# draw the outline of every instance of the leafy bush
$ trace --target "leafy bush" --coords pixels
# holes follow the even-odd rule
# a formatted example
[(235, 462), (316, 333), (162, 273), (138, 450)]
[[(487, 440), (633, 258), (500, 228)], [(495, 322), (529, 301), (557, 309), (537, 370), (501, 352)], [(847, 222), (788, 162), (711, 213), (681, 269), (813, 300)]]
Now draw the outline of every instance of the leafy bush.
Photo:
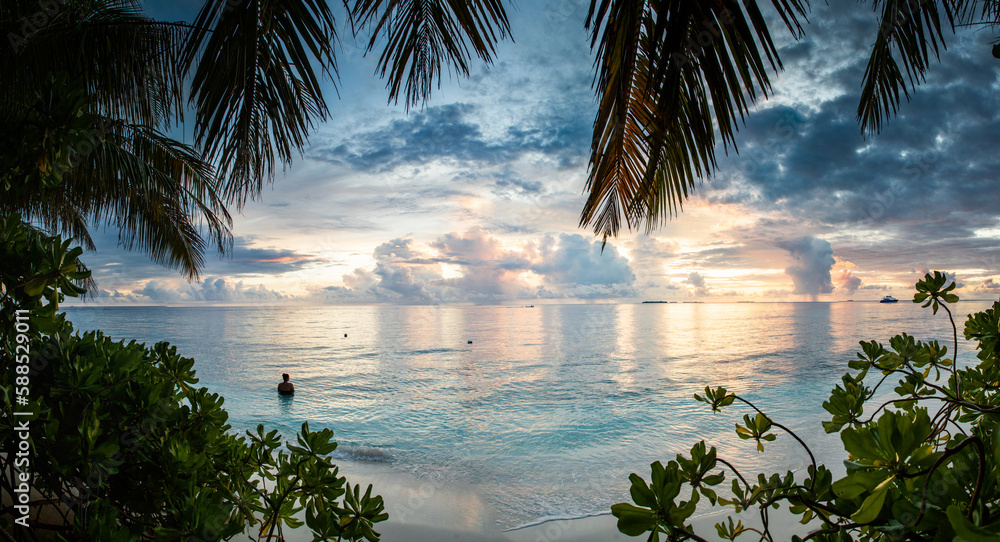
[[(78, 296), (89, 274), (79, 262), (80, 249), (26, 227), (16, 216), (0, 221), (0, 278), (2, 285), (2, 370), (0, 382), (4, 395), (0, 440), (10, 447), (0, 463), (0, 488), (16, 505), (21, 472), (31, 472), (31, 531), (11, 523), (22, 515), (15, 505), (4, 509), (5, 528), (39, 538), (45, 530), (70, 540), (221, 540), (246, 532), (262, 540), (281, 539), (282, 526), (299, 527), (303, 522), (293, 516), (305, 509), (305, 523), (319, 540), (379, 540), (373, 524), (386, 519), (382, 499), (347, 483), (328, 457), (337, 446), (329, 429), (314, 432), (304, 423), (295, 443), (284, 447), (276, 430), (266, 433), (263, 426), (241, 438), (231, 433), (222, 397), (196, 385), (193, 359), (182, 357), (164, 341), (153, 346), (113, 341), (100, 332), (76, 334), (57, 308), (64, 295)], [(27, 463), (17, 463), (16, 448), (25, 419), (29, 427)], [(29, 405), (14, 404), (18, 386), (28, 391)], [(29, 315), (18, 331), (16, 312), (20, 309)], [(15, 417), (14, 412), (31, 411), (30, 417)], [(44, 508), (48, 517), (35, 517)]]
[[(749, 532), (754, 539), (771, 540), (770, 511), (785, 505), (810, 531), (792, 540), (842, 541), (857, 540), (955, 540), (971, 542), (1000, 541), (1000, 469), (1000, 434), (996, 431), (1000, 417), (1000, 366), (997, 349), (1000, 332), (1000, 301), (985, 311), (970, 315), (964, 329), (965, 340), (976, 342), (978, 363), (962, 369), (955, 362), (959, 334), (949, 306), (959, 300), (945, 275), (937, 271), (917, 283), (914, 301), (936, 312), (943, 307), (952, 324), (953, 353), (937, 341), (921, 342), (904, 333), (891, 338), (887, 347), (875, 341), (861, 343), (862, 351), (848, 364), (852, 372), (845, 374), (823, 406), (833, 417), (822, 425), (828, 433), (839, 432), (847, 454), (846, 475), (835, 481), (831, 470), (817, 463), (806, 442), (747, 400), (722, 388), (705, 388), (705, 396), (694, 395), (715, 411), (738, 402), (752, 410), (735, 429), (740, 438), (756, 442), (759, 451), (781, 431), (793, 437), (808, 451), (811, 461), (803, 480), (794, 473), (746, 476), (716, 454), (716, 449), (700, 442), (691, 449), (690, 458), (679, 455), (665, 466), (658, 462), (652, 464), (651, 483), (632, 473), (630, 493), (634, 503), (619, 503), (611, 507), (621, 532), (634, 537), (648, 533), (648, 540), (706, 540), (688, 522), (701, 498), (737, 511), (757, 510), (761, 527), (749, 527), (731, 518), (715, 526), (718, 537), (731, 540)], [(868, 402), (892, 379), (896, 379), (895, 396), (876, 405), (867, 416)], [(734, 474), (730, 491), (721, 497), (715, 488), (725, 481), (725, 471), (713, 472), (723, 466)]]

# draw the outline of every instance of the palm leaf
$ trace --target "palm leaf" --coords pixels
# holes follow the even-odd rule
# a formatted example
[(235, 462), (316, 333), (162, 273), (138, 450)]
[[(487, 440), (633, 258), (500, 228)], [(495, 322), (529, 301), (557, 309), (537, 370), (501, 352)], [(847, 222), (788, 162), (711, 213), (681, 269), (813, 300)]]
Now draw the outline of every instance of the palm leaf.
[[(19, 166), (14, 190), (7, 191), (0, 207), (5, 212), (19, 212), (52, 230), (70, 234), (88, 248), (94, 249), (88, 227), (97, 222), (116, 226), (122, 246), (146, 252), (155, 261), (177, 269), (194, 278), (203, 264), (207, 238), (223, 253), (230, 245), (231, 220), (220, 196), (214, 171), (195, 149), (164, 136), (162, 131), (181, 119), (183, 82), (179, 55), (188, 26), (155, 22), (142, 16), (138, 2), (127, 0), (101, 0), (63, 3), (57, 15), (15, 47), (0, 49), (0, 67), (6, 75), (0, 89), (0, 121), (7, 127), (31, 127), (30, 140), (17, 142), (15, 165)], [(0, 13), (0, 26), (11, 29), (38, 12), (38, 4), (20, 1), (5, 3)], [(57, 157), (65, 168), (68, 152), (72, 160), (54, 188), (40, 169), (52, 169), (48, 162)]]
[(951, 2), (915, 2), (904, 0), (873, 0), (873, 8), (881, 11), (878, 33), (863, 78), (862, 91), (857, 116), (863, 132), (876, 133), (880, 131), (884, 119), (897, 112), (902, 96), (909, 100), (911, 89), (924, 80), (932, 55), (939, 58), (939, 46), (944, 47), (941, 11), (945, 16), (950, 26), (954, 30), (956, 10)]
[[(138, 4), (131, 1), (105, 0), (93, 2), (65, 2), (55, 17), (13, 47), (0, 47), (0, 72), (4, 73), (4, 84), (0, 86), (0, 105), (29, 99), (46, 86), (53, 74), (62, 74), (71, 82), (84, 90), (94, 111), (132, 123), (139, 123), (166, 129), (181, 118), (183, 111), (183, 81), (178, 72), (179, 47), (188, 30), (184, 25), (156, 22), (142, 16)], [(24, 29), (24, 17), (38, 16), (38, 3), (20, 0), (4, 5), (8, 9), (0, 13), (0, 28), (19, 33)]]
[(325, 119), (328, 112), (319, 81), (311, 63), (316, 59), (325, 75), (337, 72), (334, 47), (337, 38), (334, 18), (324, 0), (248, 0), (235, 5), (224, 0), (207, 0), (197, 17), (183, 52), (182, 65), (186, 71), (193, 70), (191, 99), (196, 109), (195, 139), (209, 160), (217, 164), (220, 175), (225, 179), (224, 197), (240, 206), (260, 192), (264, 183), (272, 181), (276, 163), (290, 164), (295, 150), (300, 151), (306, 143), (308, 131), (316, 121)]
[(442, 68), (446, 66), (460, 76), (468, 76), (471, 62), (471, 51), (488, 64), (492, 63), (498, 41), (510, 34), (510, 26), (503, 3), (498, 0), (357, 0), (351, 10), (352, 18), (360, 29), (372, 27), (367, 49), (370, 53), (382, 38), (386, 44), (379, 58), (377, 71), (381, 77), (386, 78), (390, 102), (398, 102), (400, 95), (404, 96), (404, 104), (408, 108), (429, 99), (435, 84), (440, 85)]
[(181, 270), (191, 278), (196, 278), (204, 262), (206, 243), (201, 234), (203, 228), (218, 251), (224, 253), (231, 249), (231, 217), (226, 210), (211, 166), (191, 147), (144, 126), (123, 125), (106, 139), (90, 164), (85, 164), (77, 178), (69, 179), (76, 190), (69, 191), (80, 203), (83, 211), (92, 221), (112, 224), (119, 230), (119, 243), (128, 250), (141, 250), (157, 263)]
[(231, 249), (231, 219), (218, 192), (212, 169), (194, 150), (147, 127), (105, 121), (100, 146), (80, 160), (80, 165), (65, 175), (59, 189), (11, 192), (0, 204), (0, 213), (22, 212), (26, 219), (36, 220), (50, 230), (71, 235), (90, 249), (94, 248), (88, 229), (91, 224), (104, 223), (118, 228), (120, 245), (127, 249), (144, 251), (154, 262), (180, 270), (194, 279), (203, 265), (206, 245), (202, 230), (221, 253)]
[[(683, 201), (698, 181), (716, 169), (715, 147), (717, 139), (735, 148), (735, 131), (759, 95), (766, 96), (770, 88), (768, 71), (781, 69), (780, 60), (763, 16), (755, 2), (678, 0), (650, 1), (628, 0), (592, 0), (587, 24), (592, 30), (592, 45), (597, 51), (595, 86), (599, 102), (594, 128), (587, 189), (590, 193), (579, 221), (607, 239), (623, 229), (644, 226), (649, 230), (680, 211)], [(773, 6), (796, 38), (801, 32), (799, 20), (805, 16), (806, 5), (800, 0), (773, 0)]]

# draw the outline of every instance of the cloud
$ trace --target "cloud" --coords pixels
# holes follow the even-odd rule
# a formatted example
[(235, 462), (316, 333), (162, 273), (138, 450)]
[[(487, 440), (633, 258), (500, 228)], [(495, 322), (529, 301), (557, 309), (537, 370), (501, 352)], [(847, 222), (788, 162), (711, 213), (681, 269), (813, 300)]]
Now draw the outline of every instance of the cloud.
[(360, 301), (415, 303), (470, 302), (491, 303), (517, 299), (560, 298), (618, 298), (635, 296), (633, 285), (636, 278), (627, 260), (609, 243), (602, 252), (600, 242), (575, 234), (562, 234), (528, 242), (523, 247), (508, 247), (497, 237), (479, 226), (462, 233), (448, 233), (419, 249), (413, 239), (394, 239), (378, 246), (373, 254), (376, 260), (374, 268), (358, 268), (342, 277), (343, 285), (326, 287), (315, 293), (322, 299), (341, 302)]
[(545, 238), (538, 248), (538, 255), (541, 260), (531, 266), (531, 270), (546, 277), (547, 282), (554, 284), (572, 284), (587, 285), (610, 284), (632, 284), (636, 278), (627, 259), (619, 255), (613, 245), (609, 244), (602, 250), (600, 243), (578, 234), (561, 234), (558, 238), (558, 242), (551, 236)]
[(631, 244), (629, 253), (634, 262), (651, 263), (655, 265), (662, 265), (662, 260), (673, 258), (681, 248), (677, 241), (670, 239), (661, 239), (648, 235), (638, 235), (633, 240)]
[(862, 286), (862, 280), (853, 274), (850, 270), (843, 269), (834, 281), (836, 285), (836, 287), (844, 290), (849, 293), (854, 293)]
[(415, 257), (417, 253), (410, 247), (413, 239), (403, 238), (397, 238), (381, 244), (374, 249), (373, 255), (377, 261), (384, 261), (407, 260)]
[(878, 290), (885, 291), (889, 290), (889, 286), (885, 284), (865, 284), (859, 287), (862, 290)]
[(831, 278), (831, 267), (836, 263), (830, 243), (822, 239), (810, 236), (806, 236), (787, 241), (779, 242), (778, 246), (788, 251), (796, 263), (786, 268), (785, 273), (792, 277), (794, 287), (793, 294), (802, 294), (809, 295), (814, 299), (819, 294), (825, 294), (832, 293), (833, 289)]
[(702, 275), (696, 272), (691, 272), (688, 277), (688, 278), (683, 281), (684, 283), (694, 287), (694, 293), (698, 295), (707, 295), (709, 291), (704, 278)]
[(152, 302), (157, 303), (175, 303), (181, 301), (182, 296), (180, 288), (157, 280), (149, 280), (141, 289), (133, 291), (133, 294)]
[(981, 284), (975, 288), (974, 292), (981, 293), (988, 293), (994, 295), (1000, 293), (1000, 282), (996, 282), (993, 278), (988, 278), (983, 280)]
[(292, 296), (269, 289), (260, 284), (253, 286), (247, 285), (243, 282), (233, 282), (224, 278), (207, 277), (201, 282), (190, 283), (184, 282), (178, 284), (170, 281), (150, 280), (141, 289), (133, 290), (129, 297), (132, 301), (170, 304), (177, 303), (238, 304), (241, 303), (274, 303), (292, 300)]
[(275, 275), (297, 271), (309, 264), (315, 258), (286, 249), (254, 247), (250, 246), (255, 240), (251, 237), (242, 236), (235, 237), (231, 257), (222, 257), (217, 261), (206, 264), (206, 269), (215, 275), (233, 276), (237, 275)]
[[(482, 106), (469, 103), (454, 103), (431, 107), (403, 118), (395, 119), (382, 126), (341, 139), (331, 138), (312, 147), (307, 154), (312, 158), (345, 166), (358, 171), (388, 172), (402, 165), (424, 165), (437, 160), (493, 164), (505, 164), (527, 153), (539, 153), (552, 156), (564, 165), (570, 165), (585, 156), (589, 139), (589, 123), (570, 110), (548, 109), (498, 128), (483, 121), (486, 112)], [(500, 187), (518, 184), (512, 179), (507, 179)], [(532, 190), (531, 182), (520, 185), (522, 189)]]

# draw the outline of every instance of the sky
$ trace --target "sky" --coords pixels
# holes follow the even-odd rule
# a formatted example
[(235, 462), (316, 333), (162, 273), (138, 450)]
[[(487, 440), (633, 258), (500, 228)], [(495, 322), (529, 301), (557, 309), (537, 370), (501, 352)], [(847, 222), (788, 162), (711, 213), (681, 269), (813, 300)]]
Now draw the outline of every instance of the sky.
[[(595, 102), (593, 87), (593, 59), (584, 25), (588, 1), (559, 0), (541, 3), (521, 1), (510, 13), (513, 38), (500, 45), (494, 66), (475, 65), (468, 79), (446, 78), (425, 106), (410, 110), (388, 103), (384, 82), (375, 76), (376, 53), (365, 57), (362, 37), (355, 41), (342, 25), (337, 87), (326, 81), (330, 119), (317, 125), (302, 156), (234, 216), (232, 255), (207, 254), (202, 274), (195, 282), (118, 246), (116, 230), (93, 228), (98, 250), (83, 256), (100, 289), (87, 303), (176, 304), (285, 303), (515, 303), (640, 301), (828, 301), (910, 297), (913, 285), (928, 269), (951, 272), (963, 297), (986, 299), (1000, 296), (1000, 192), (995, 185), (1000, 167), (998, 111), (1000, 62), (991, 56), (992, 33), (968, 29), (946, 36), (947, 47), (922, 84), (877, 136), (863, 137), (855, 113), (877, 18), (870, 6), (853, 2), (813, 3), (805, 38), (795, 42), (779, 23), (771, 26), (785, 69), (774, 78), (771, 98), (757, 105), (737, 134), (739, 153), (719, 151), (719, 171), (702, 182), (679, 216), (650, 233), (625, 231), (602, 249), (600, 239), (578, 225), (583, 202)], [(148, 3), (150, 15), (171, 20), (192, 20), (199, 6), (194, 0)]]

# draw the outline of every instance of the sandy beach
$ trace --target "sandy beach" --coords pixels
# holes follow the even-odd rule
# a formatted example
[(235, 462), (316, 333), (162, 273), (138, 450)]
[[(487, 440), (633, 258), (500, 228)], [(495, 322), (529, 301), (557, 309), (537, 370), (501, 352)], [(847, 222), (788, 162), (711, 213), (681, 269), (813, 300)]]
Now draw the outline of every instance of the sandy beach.
[[(497, 527), (495, 512), (485, 500), (460, 479), (433, 483), (396, 470), (387, 464), (339, 460), (340, 471), (351, 483), (374, 484), (373, 492), (383, 496), (390, 519), (376, 526), (384, 542), (573, 542), (642, 541), (645, 537), (629, 537), (617, 531), (616, 518), (609, 514), (575, 519), (544, 521), (526, 527), (504, 531)], [(782, 511), (772, 511), (771, 529), (775, 540), (789, 540), (792, 534), (803, 534), (808, 530)], [(714, 524), (724, 519), (731, 509), (707, 510), (697, 513), (693, 523), (698, 533), (709, 540), (721, 540), (716, 535)], [(285, 532), (288, 542), (307, 542), (313, 539), (307, 528)], [(755, 514), (744, 513), (737, 516), (746, 525), (759, 525)]]

